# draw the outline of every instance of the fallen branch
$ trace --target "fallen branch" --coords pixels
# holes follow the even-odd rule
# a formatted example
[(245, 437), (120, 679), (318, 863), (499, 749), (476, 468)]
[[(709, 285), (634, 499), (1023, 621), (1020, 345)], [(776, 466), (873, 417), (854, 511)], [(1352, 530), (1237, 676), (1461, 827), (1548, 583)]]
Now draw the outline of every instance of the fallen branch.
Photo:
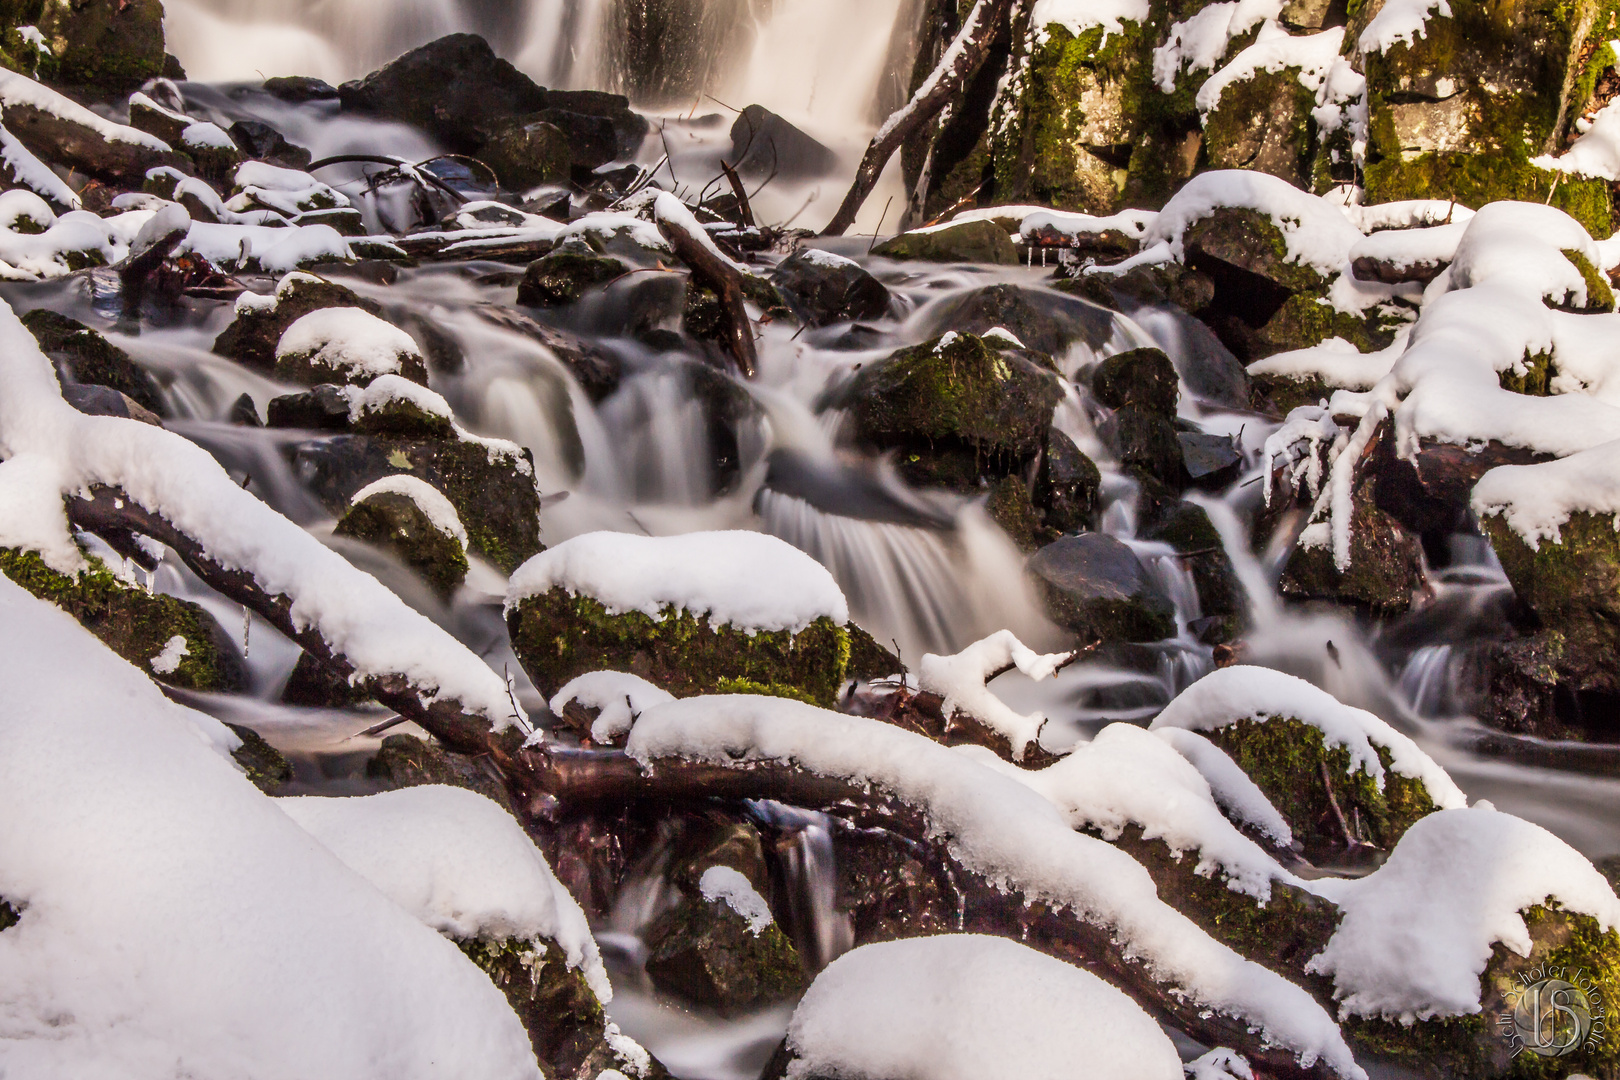
[(958, 96), (985, 59), (992, 40), (1016, 0), (977, 0), (958, 34), (945, 51), (939, 63), (906, 104), (889, 116), (874, 136), (858, 168), (850, 188), (838, 210), (822, 232), (823, 236), (842, 235), (853, 225), (857, 214), (895, 151)]
[(744, 377), (751, 378), (756, 371), (757, 357), (752, 326), (746, 311), (742, 270), (722, 253), (683, 204), (673, 194), (661, 193), (654, 204), (654, 217), (662, 235), (669, 240), (679, 258), (689, 267), (696, 282), (713, 290), (720, 300), (726, 343), (733, 360)]

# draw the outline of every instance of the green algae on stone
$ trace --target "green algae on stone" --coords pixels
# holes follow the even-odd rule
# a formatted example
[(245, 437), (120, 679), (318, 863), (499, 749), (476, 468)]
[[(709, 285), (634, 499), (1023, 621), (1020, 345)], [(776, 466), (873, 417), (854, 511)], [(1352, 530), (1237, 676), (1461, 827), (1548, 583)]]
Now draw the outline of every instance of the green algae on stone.
[[(233, 691), (243, 688), (246, 680), (241, 658), (219, 623), (200, 605), (164, 594), (149, 592), (121, 581), (99, 559), (91, 558), (88, 567), (74, 579), (49, 568), (37, 553), (0, 548), (0, 572), (27, 591), (62, 608), (118, 654), (154, 679), (180, 688), (205, 691)], [(172, 647), (176, 637), (184, 647)]]
[(1574, 249), (1562, 249), (1562, 254), (1581, 274), (1586, 287), (1587, 298), (1585, 305), (1577, 307), (1570, 305), (1573, 309), (1584, 313), (1613, 311), (1615, 307), (1615, 297), (1609, 281), (1603, 273), (1598, 270), (1584, 254)]
[(267, 795), (275, 795), (283, 785), (294, 778), (293, 768), (287, 758), (253, 729), (242, 725), (227, 723), (227, 727), (241, 740), (242, 745), (232, 751), (232, 757), (243, 770), (248, 780)]
[(1384, 782), (1381, 790), (1373, 775), (1361, 767), (1353, 767), (1349, 750), (1342, 746), (1327, 747), (1320, 729), (1290, 717), (1271, 716), (1260, 719), (1246, 718), (1204, 733), (1236, 762), (1284, 817), (1308, 859), (1321, 863), (1347, 855), (1346, 831), (1337, 824), (1340, 813), (1357, 840), (1388, 852), (1412, 823), (1437, 809), (1422, 780), (1394, 772), (1388, 748), (1373, 744), (1383, 768)]
[(1557, 374), (1551, 354), (1544, 352), (1526, 355), (1521, 362), (1498, 373), (1498, 381), (1502, 389), (1517, 393), (1536, 396), (1549, 396), (1551, 381)]
[(1017, 252), (1008, 233), (990, 221), (976, 220), (957, 224), (950, 224), (925, 231), (902, 233), (876, 246), (872, 251), (873, 255), (899, 260), (916, 260), (940, 262), (971, 262), (1014, 265), (1019, 261)]
[(334, 534), (360, 540), (391, 552), (432, 586), (442, 600), (451, 597), (465, 578), (469, 567), (464, 549), (459, 538), (441, 530), (413, 498), (396, 492), (384, 491), (373, 493), (351, 507), (334, 528)]
[(671, 910), (659, 917), (648, 929), (646, 970), (658, 987), (726, 1015), (787, 999), (804, 990), (805, 972), (796, 949), (775, 920), (757, 931), (724, 898), (710, 899), (688, 894)]
[(797, 632), (757, 630), (752, 632), (666, 606), (657, 620), (637, 611), (612, 614), (598, 600), (557, 587), (524, 599), (508, 612), (507, 621), (513, 648), (526, 673), (544, 694), (554, 694), (577, 675), (603, 670), (632, 672), (679, 697), (718, 692), (723, 680), (743, 680), (752, 685), (797, 691), (804, 699), (828, 708), (835, 704), (850, 665), (850, 632), (824, 615)]

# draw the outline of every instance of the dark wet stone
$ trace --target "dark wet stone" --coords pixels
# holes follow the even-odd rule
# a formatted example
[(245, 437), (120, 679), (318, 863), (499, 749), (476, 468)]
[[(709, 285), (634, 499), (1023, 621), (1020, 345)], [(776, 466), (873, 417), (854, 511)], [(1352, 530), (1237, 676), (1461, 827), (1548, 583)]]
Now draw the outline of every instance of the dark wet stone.
[(572, 155), (569, 135), (561, 128), (537, 117), (517, 117), (497, 122), (492, 128), (489, 139), (480, 152), (480, 159), (493, 169), (502, 186), (513, 191), (520, 191), (568, 179)]
[(244, 770), (249, 780), (265, 794), (275, 795), (282, 786), (293, 779), (293, 769), (286, 757), (277, 750), (253, 729), (241, 725), (226, 723), (227, 727), (242, 740), (242, 745), (232, 752), (232, 757)]
[(412, 498), (391, 492), (377, 492), (354, 504), (337, 523), (334, 534), (359, 540), (388, 551), (428, 582), (442, 599), (448, 600), (465, 579), (468, 569), (465, 552), (458, 538), (440, 530)]
[(601, 287), (628, 274), (631, 268), (618, 259), (572, 248), (552, 252), (529, 265), (518, 288), (517, 303), (533, 307), (559, 307), (574, 303), (590, 289)]
[(104, 386), (79, 384), (69, 382), (62, 387), (62, 397), (76, 410), (87, 415), (132, 419), (156, 426), (162, 426), (162, 421), (158, 416), (143, 407), (123, 393)]
[(1151, 642), (1175, 635), (1174, 607), (1130, 548), (1121, 541), (1100, 533), (1063, 538), (1043, 548), (1026, 564), (1051, 618), (1088, 640)]
[(748, 106), (738, 115), (731, 128), (732, 152), (729, 158), (740, 173), (751, 176), (766, 176), (774, 172), (780, 180), (808, 179), (830, 174), (837, 169), (838, 159), (834, 152), (775, 113), (757, 104)]
[(280, 100), (296, 103), (311, 101), (337, 100), (339, 96), (338, 88), (318, 78), (302, 76), (286, 76), (267, 79), (264, 83), (264, 90)]
[(623, 95), (593, 90), (549, 90), (546, 96), (546, 109), (609, 120), (614, 132), (614, 148), (609, 160), (633, 158), (651, 129), (650, 121), (630, 108), (629, 99)]
[(269, 162), (282, 167), (300, 170), (306, 169), (314, 158), (308, 149), (289, 142), (283, 135), (269, 124), (255, 120), (239, 120), (231, 125), (228, 132), (246, 157)]
[(1179, 432), (1177, 437), (1181, 448), (1183, 468), (1186, 479), (1192, 486), (1208, 490), (1220, 490), (1237, 479), (1242, 469), (1243, 459), (1232, 438), (1222, 435), (1191, 432)]
[(1116, 410), (1100, 428), (1099, 433), (1127, 471), (1152, 478), (1178, 492), (1182, 485), (1182, 452), (1176, 429), (1167, 419), (1134, 405), (1126, 405)]
[(395, 734), (384, 737), (376, 754), (366, 765), (366, 775), (389, 789), (438, 784), (464, 788), (481, 794), (511, 811), (511, 802), (499, 773), (486, 757), (472, 758), (447, 750), (438, 742), (404, 734)]
[(1033, 552), (1043, 543), (1053, 538), (1052, 532), (1043, 526), (1025, 483), (1018, 476), (1006, 476), (992, 485), (986, 503), (986, 511), (992, 520), (1001, 528), (1020, 550), (1026, 553)]
[(801, 320), (809, 326), (820, 327), (839, 322), (882, 319), (890, 313), (892, 300), (889, 290), (855, 261), (804, 248), (783, 261), (769, 277)]
[(283, 704), (314, 708), (352, 708), (371, 700), (366, 690), (351, 683), (334, 668), (306, 652), (301, 653), (281, 692), (279, 699)]
[(66, 374), (77, 383), (109, 388), (126, 396), (150, 412), (162, 416), (166, 414), (161, 390), (155, 378), (123, 351), (94, 330), (75, 320), (44, 308), (22, 314), (21, 320), (38, 342), (42, 351), (65, 370)]
[(1060, 357), (1077, 341), (1093, 348), (1101, 346), (1109, 337), (1113, 321), (1113, 313), (1085, 300), (1042, 289), (1004, 283), (977, 289), (953, 302), (944, 305), (932, 322), (935, 333), (951, 330), (982, 335), (995, 328), (1006, 329), (1029, 349)]
[(1157, 348), (1147, 347), (1116, 354), (1102, 361), (1092, 374), (1091, 387), (1098, 401), (1111, 408), (1133, 405), (1170, 421), (1175, 418), (1179, 397), (1178, 376), (1168, 356)]
[(265, 425), (258, 412), (257, 407), (251, 395), (244, 393), (238, 397), (227, 414), (227, 421), (238, 426), (255, 427), (261, 427)]
[(1405, 530), (1395, 518), (1375, 505), (1370, 477), (1362, 477), (1352, 497), (1350, 565), (1343, 572), (1336, 566), (1330, 546), (1308, 548), (1297, 544), (1285, 565), (1278, 589), (1285, 595), (1300, 598), (1325, 599), (1362, 608), (1381, 616), (1399, 615), (1410, 607), (1413, 593), (1423, 585), (1422, 550), (1417, 537)]
[(1190, 502), (1182, 502), (1160, 517), (1144, 538), (1168, 543), (1180, 553), (1196, 587), (1203, 616), (1190, 630), (1206, 644), (1216, 644), (1236, 638), (1247, 612), (1246, 596), (1219, 534), (1203, 509)]
[(710, 900), (688, 895), (672, 910), (653, 922), (647, 933), (648, 957), (645, 966), (656, 987), (727, 1015), (785, 999), (802, 990), (805, 980), (798, 954), (779, 926), (773, 922), (756, 935), (747, 920), (722, 899)]
[(1054, 427), (1048, 430), (1045, 451), (1035, 480), (1034, 501), (1048, 527), (1062, 533), (1077, 533), (1093, 529), (1101, 484), (1101, 474), (1094, 462), (1078, 448), (1068, 436)]
[(334, 384), (321, 384), (306, 391), (272, 398), (267, 408), (267, 427), (332, 431), (345, 431), (350, 429), (350, 407), (347, 399)]
[[(618, 139), (614, 125), (609, 118), (563, 109), (549, 108), (524, 118), (528, 122), (544, 124), (561, 132), (567, 145), (572, 168), (590, 172), (614, 161), (617, 157)], [(616, 190), (623, 191), (622, 187), (615, 185)]]

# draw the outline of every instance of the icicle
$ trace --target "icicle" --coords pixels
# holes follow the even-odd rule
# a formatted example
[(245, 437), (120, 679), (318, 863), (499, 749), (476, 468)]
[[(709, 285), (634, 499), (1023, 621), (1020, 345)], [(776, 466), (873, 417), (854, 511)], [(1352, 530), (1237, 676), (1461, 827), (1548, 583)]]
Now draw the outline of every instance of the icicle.
[(243, 655), (245, 660), (249, 654), (250, 631), (251, 623), (251, 611), (244, 605), (242, 609), (243, 613)]

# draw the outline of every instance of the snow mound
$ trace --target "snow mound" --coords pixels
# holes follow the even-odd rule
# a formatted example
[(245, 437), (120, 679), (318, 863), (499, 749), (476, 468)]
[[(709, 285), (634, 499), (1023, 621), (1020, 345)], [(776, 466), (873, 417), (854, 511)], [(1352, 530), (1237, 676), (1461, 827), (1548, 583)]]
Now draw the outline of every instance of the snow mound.
[(508, 612), (523, 600), (557, 587), (598, 600), (613, 614), (638, 611), (659, 620), (667, 606), (741, 629), (798, 632), (823, 615), (840, 624), (849, 621), (847, 602), (829, 571), (809, 556), (774, 536), (746, 531), (718, 531), (659, 538), (601, 531), (577, 536), (531, 558), (512, 575), (506, 601)]
[[(1150, 874), (1130, 856), (1099, 839), (1076, 832), (1053, 804), (1019, 780), (922, 736), (885, 723), (836, 713), (788, 699), (739, 695), (685, 698), (647, 710), (631, 731), (626, 751), (646, 768), (665, 758), (681, 758), (732, 768), (765, 761), (790, 763), (811, 773), (874, 787), (925, 812), (930, 834), (944, 843), (957, 862), (1002, 889), (1018, 889), (1028, 898), (1071, 910), (1075, 917), (1108, 930), (1165, 983), (1181, 989), (1188, 1001), (1241, 1018), (1308, 1063), (1320, 1060), (1341, 1076), (1364, 1078), (1331, 1018), (1302, 989), (1215, 941), (1184, 916), (1160, 900)], [(958, 990), (965, 982), (954, 977), (943, 984)]]
[(1498, 514), (1533, 549), (1538, 549), (1542, 540), (1561, 542), (1561, 529), (1573, 513), (1582, 511), (1620, 517), (1620, 441), (1613, 441), (1550, 463), (1519, 466), (1500, 466), (1485, 473), (1475, 486), (1470, 504), (1481, 519)]
[(497, 988), (450, 943), (398, 908), (279, 810), (198, 736), (198, 715), (168, 700), (143, 673), (114, 655), (65, 614), (0, 577), (0, 677), (7, 689), (0, 724), (0, 892), (22, 912), (21, 922), (0, 935), (0, 1072), (17, 1077), (117, 1077), (121, 1080), (173, 1080), (181, 1061), (187, 1074), (233, 1080), (299, 1080), (322, 1076), (406, 1080), (456, 1075), (533, 1080), (540, 1076), (526, 1033)]
[(1361, 880), (1323, 879), (1313, 883), (1316, 891), (1342, 908), (1343, 920), (1323, 951), (1311, 960), (1307, 970), (1332, 976), (1343, 1014), (1403, 1020), (1472, 1014), (1480, 1010), (1480, 978), (1498, 941), (1519, 956), (1528, 956), (1532, 943), (1520, 911), (1554, 898), (1567, 910), (1591, 916), (1606, 930), (1620, 926), (1620, 903), (1604, 877), (1585, 857), (1541, 827), (1483, 806), (1432, 813), (1410, 826), (1381, 868)]
[(362, 378), (401, 373), (408, 358), (421, 362), (421, 353), (414, 340), (402, 330), (360, 308), (348, 307), (330, 307), (313, 311), (292, 323), (282, 335), (276, 349), (277, 360), (295, 356), (307, 357), (311, 365), (322, 365)]
[(1060, 25), (1077, 38), (1088, 28), (1101, 26), (1106, 34), (1123, 32), (1123, 22), (1145, 23), (1149, 17), (1150, 9), (1146, 0), (1036, 0), (1030, 16), (1029, 24), (1039, 39), (1044, 41), (1052, 25)]
[(1231, 817), (1254, 828), (1286, 849), (1293, 844), (1292, 832), (1288, 823), (1255, 783), (1225, 752), (1197, 732), (1179, 728), (1162, 728), (1153, 732), (1183, 756), (1204, 778), (1216, 803)]
[(1611, 181), (1620, 180), (1620, 101), (1611, 101), (1595, 115), (1587, 126), (1581, 127), (1582, 121), (1577, 121), (1577, 126), (1582, 132), (1566, 153), (1556, 157), (1544, 156), (1535, 158), (1532, 163), (1544, 169), (1554, 170), (1578, 176), (1599, 178)]
[(817, 1076), (864, 1080), (925, 1076), (932, 1080), (1016, 1080), (1068, 1076), (1099, 1080), (1182, 1080), (1181, 1062), (1170, 1040), (1146, 1012), (1122, 992), (1087, 971), (1003, 938), (959, 933), (865, 945), (839, 957), (818, 976), (795, 1011), (787, 1033), (788, 1048), (797, 1056), (786, 1073), (791, 1080)]
[(667, 691), (633, 674), (608, 671), (598, 671), (580, 675), (567, 683), (551, 699), (548, 706), (552, 713), (560, 716), (570, 702), (577, 702), (584, 707), (601, 710), (591, 728), (591, 739), (600, 742), (609, 742), (629, 732), (635, 718), (651, 707), (676, 699)]
[(584, 913), (557, 879), (531, 840), (506, 810), (482, 795), (457, 787), (425, 785), (360, 797), (287, 797), (274, 802), (343, 862), (400, 907), (437, 932), (462, 940), (552, 939), (564, 950), (568, 966), (582, 970), (593, 991), (605, 1003), (613, 994)]
[(1263, 173), (1222, 169), (1197, 175), (1176, 193), (1145, 232), (1144, 247), (1164, 242), (1178, 259), (1182, 255), (1182, 239), (1188, 228), (1222, 208), (1246, 208), (1266, 216), (1282, 231), (1289, 260), (1315, 269), (1328, 277), (1344, 270), (1350, 250), (1363, 236), (1342, 212), (1324, 200), (1297, 189), (1284, 180)]
[(1377, 750), (1387, 750), (1394, 773), (1422, 781), (1435, 804), (1442, 809), (1466, 807), (1466, 798), (1447, 773), (1415, 743), (1373, 713), (1343, 704), (1325, 691), (1296, 676), (1261, 667), (1238, 665), (1213, 671), (1175, 697), (1153, 722), (1152, 729), (1181, 728), (1196, 731), (1214, 731), (1246, 719), (1291, 718), (1319, 729), (1326, 747), (1343, 747), (1349, 752), (1352, 768), (1367, 772), (1382, 791), (1385, 772)]
[(710, 901), (723, 901), (735, 912), (748, 921), (750, 931), (756, 937), (775, 921), (768, 905), (744, 875), (731, 867), (716, 865), (705, 870), (699, 881), (699, 892), (704, 899)]
[(1070, 654), (1037, 654), (1026, 646), (1009, 630), (1001, 630), (953, 655), (924, 654), (917, 669), (919, 689), (939, 694), (943, 698), (942, 711), (948, 719), (957, 709), (976, 718), (1009, 740), (1015, 760), (1022, 760), (1029, 745), (1037, 740), (1046, 719), (1042, 713), (1022, 715), (1011, 709), (987, 687), (985, 679), (1012, 666), (1033, 680), (1040, 681), (1053, 675)]

